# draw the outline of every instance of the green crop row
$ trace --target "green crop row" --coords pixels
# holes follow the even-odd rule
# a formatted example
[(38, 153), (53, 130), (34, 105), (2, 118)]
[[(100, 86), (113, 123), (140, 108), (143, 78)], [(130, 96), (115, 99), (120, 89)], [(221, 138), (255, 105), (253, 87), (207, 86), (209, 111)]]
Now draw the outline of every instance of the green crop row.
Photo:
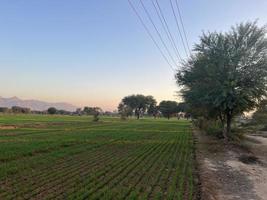
[(0, 129), (0, 199), (88, 199), (92, 200), (155, 199), (167, 199), (172, 200), (193, 199), (195, 190), (193, 180), (193, 146), (190, 123), (185, 121), (158, 119), (147, 119), (122, 121), (116, 118), (102, 118), (100, 122), (94, 123), (87, 117), (71, 116), (0, 115), (0, 125), (15, 125), (17, 129)]

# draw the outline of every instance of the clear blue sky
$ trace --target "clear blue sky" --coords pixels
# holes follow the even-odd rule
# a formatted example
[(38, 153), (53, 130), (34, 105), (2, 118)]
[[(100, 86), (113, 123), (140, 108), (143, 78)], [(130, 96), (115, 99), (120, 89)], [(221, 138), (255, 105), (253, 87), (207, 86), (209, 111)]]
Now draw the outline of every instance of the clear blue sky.
[[(126, 95), (136, 93), (141, 93), (155, 96), (158, 101), (165, 99), (177, 99), (174, 94), (177, 90), (173, 73), (163, 59), (129, 6), (127, 0), (0, 0), (0, 66), (1, 70), (0, 87), (0, 95), (5, 97), (16, 96), (26, 99), (37, 99), (49, 101), (63, 101), (72, 103), (79, 106), (87, 105), (94, 106), (99, 106), (109, 110), (115, 109), (121, 98)], [(259, 25), (267, 24), (267, 0), (262, 0), (180, 0), (180, 5), (190, 45), (194, 44), (203, 31), (226, 31), (230, 26), (242, 21), (259, 19)], [(174, 21), (171, 17), (171, 10), (169, 6), (169, 0), (159, 0), (174, 34), (177, 34)], [(153, 11), (149, 0), (144, 0), (149, 10)], [(139, 0), (131, 0), (137, 5)], [(157, 19), (154, 14), (152, 18)]]

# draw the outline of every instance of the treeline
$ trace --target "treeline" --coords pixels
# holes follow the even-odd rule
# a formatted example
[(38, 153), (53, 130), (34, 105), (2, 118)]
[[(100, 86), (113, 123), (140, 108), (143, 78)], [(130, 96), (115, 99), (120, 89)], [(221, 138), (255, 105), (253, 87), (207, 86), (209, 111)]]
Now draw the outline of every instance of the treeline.
[(52, 107), (47, 110), (43, 111), (40, 111), (32, 110), (29, 108), (17, 106), (14, 106), (10, 108), (6, 107), (0, 107), (0, 113), (5, 113), (22, 114), (54, 114), (67, 115), (71, 115), (76, 113), (64, 110), (59, 110), (55, 108)]
[(51, 107), (44, 111), (38, 111), (32, 110), (29, 108), (17, 106), (14, 106), (10, 108), (6, 107), (0, 107), (0, 113), (5, 113), (24, 114), (41, 114), (60, 115), (94, 115), (97, 113), (101, 114), (102, 115), (107, 115), (111, 116), (117, 114), (113, 112), (104, 112), (101, 108), (97, 107), (84, 107), (83, 109), (79, 108), (77, 110), (73, 112), (60, 109), (56, 109), (55, 107)]
[(165, 117), (169, 119), (172, 117), (181, 118), (191, 118), (187, 111), (188, 109), (185, 103), (178, 103), (175, 101), (162, 101), (158, 104), (153, 96), (147, 96), (140, 94), (136, 95), (131, 95), (123, 98), (121, 102), (118, 107), (118, 111), (111, 112), (107, 111), (103, 111), (100, 107), (92, 107), (86, 106), (83, 108), (79, 108), (73, 112), (60, 109), (56, 109), (55, 107), (51, 107), (44, 111), (35, 111), (24, 107), (14, 106), (11, 108), (4, 107), (0, 107), (0, 113), (28, 114), (30, 114), (67, 115), (81, 116), (88, 115), (93, 116), (94, 121), (98, 121), (100, 116), (102, 115), (116, 117), (120, 116), (123, 120), (129, 117), (135, 117), (138, 119), (141, 117), (148, 116), (155, 117), (153, 118)]
[(136, 94), (138, 95), (130, 95), (123, 98), (120, 103), (118, 107), (118, 111), (122, 119), (126, 119), (127, 117), (134, 116), (138, 119), (141, 117), (146, 116), (153, 116), (154, 118), (161, 117), (165, 117), (169, 119), (172, 117), (176, 117), (179, 118), (184, 117), (188, 118), (190, 117), (188, 113), (186, 111), (187, 107), (185, 103), (178, 103), (175, 101), (161, 101), (157, 106), (157, 102), (153, 96), (147, 96), (140, 94)]
[(30, 108), (21, 107), (17, 106), (14, 106), (10, 108), (6, 107), (0, 107), (0, 113), (19, 113), (28, 114), (32, 112)]

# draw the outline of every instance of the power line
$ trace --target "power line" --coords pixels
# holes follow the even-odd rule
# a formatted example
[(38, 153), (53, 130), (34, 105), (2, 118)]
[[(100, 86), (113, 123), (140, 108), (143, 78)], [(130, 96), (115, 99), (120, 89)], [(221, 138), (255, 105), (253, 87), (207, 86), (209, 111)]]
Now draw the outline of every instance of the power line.
[(150, 15), (150, 14), (143, 3), (143, 2), (144, 1), (140, 0), (141, 5), (143, 8), (149, 20), (153, 26), (156, 32), (167, 52), (169, 56), (175, 65), (178, 67), (178, 66), (175, 60), (169, 50), (161, 35), (156, 26)]
[(186, 54), (188, 58), (188, 55), (187, 48), (186, 48), (184, 40), (181, 32), (177, 16), (176, 15), (176, 14), (173, 4), (172, 0), (169, 0), (171, 5), (172, 12), (174, 16), (175, 20), (178, 30), (182, 43), (183, 46)]
[(179, 51), (177, 47), (173, 37), (171, 33), (167, 22), (164, 16), (161, 8), (157, 0), (156, 1), (156, 5), (155, 2), (152, 0), (151, 1), (156, 11), (157, 15), (159, 18), (166, 34), (171, 43), (175, 53), (176, 53), (176, 55), (181, 61), (182, 59), (180, 55)]
[(186, 42), (189, 53), (191, 54), (191, 50), (190, 50), (188, 41), (187, 36), (184, 25), (182, 17), (179, 6), (178, 0), (176, 0), (176, 4), (180, 20), (182, 27), (183, 32)]
[(165, 55), (160, 47), (156, 41), (153, 36), (144, 22), (142, 18), (139, 14), (138, 12), (132, 3), (131, 0), (128, 0), (129, 3), (131, 8), (132, 8), (134, 12), (137, 16), (143, 26), (150, 37), (160, 52), (164, 59), (168, 64), (173, 71), (175, 71), (175, 70), (171, 64), (170, 63), (168, 59)]

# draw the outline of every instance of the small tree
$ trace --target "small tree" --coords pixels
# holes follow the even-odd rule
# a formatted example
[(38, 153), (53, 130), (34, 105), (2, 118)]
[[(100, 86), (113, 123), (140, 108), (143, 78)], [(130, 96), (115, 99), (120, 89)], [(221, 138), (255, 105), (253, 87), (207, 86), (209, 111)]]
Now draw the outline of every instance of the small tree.
[(122, 120), (126, 120), (129, 116), (131, 116), (133, 112), (132, 108), (128, 107), (130, 106), (125, 105), (122, 103), (120, 103), (118, 107), (118, 111), (120, 115)]
[(93, 117), (93, 121), (96, 122), (97, 122), (101, 119), (99, 117), (102, 112), (102, 109), (98, 107), (94, 107), (92, 113)]
[(99, 118), (100, 112), (96, 110), (94, 114), (93, 115), (93, 121), (95, 122), (97, 122), (101, 119)]
[(147, 96), (148, 107), (147, 110), (147, 114), (154, 117), (155, 119), (158, 113), (157, 101), (153, 98), (155, 97), (149, 96)]
[(53, 107), (49, 107), (51, 108), (48, 108), (47, 112), (49, 113), (47, 114), (53, 115), (57, 113), (57, 109)]
[(165, 117), (169, 119), (170, 119), (172, 115), (177, 113), (178, 109), (178, 105), (177, 102), (173, 101), (164, 101), (160, 102), (159, 106), (159, 110), (162, 114)]
[(86, 106), (85, 108), (84, 106), (83, 113), (85, 113), (87, 115), (94, 115), (95, 111), (96, 108), (94, 107), (90, 107)]
[(131, 109), (134, 113), (137, 118), (138, 119), (139, 119), (141, 115), (145, 113), (148, 109), (149, 107), (153, 107), (156, 103), (156, 100), (151, 96), (146, 96), (138, 94), (139, 95), (131, 95), (123, 98), (122, 101), (119, 106), (127, 107)]
[(75, 114), (79, 115), (80, 116), (81, 116), (83, 112), (81, 108), (77, 108), (75, 112)]
[(102, 112), (103, 112), (101, 108), (97, 107), (91, 107), (85, 106), (82, 112), (83, 113), (87, 114), (85, 115), (89, 115), (93, 116), (93, 121), (99, 121), (99, 117)]

